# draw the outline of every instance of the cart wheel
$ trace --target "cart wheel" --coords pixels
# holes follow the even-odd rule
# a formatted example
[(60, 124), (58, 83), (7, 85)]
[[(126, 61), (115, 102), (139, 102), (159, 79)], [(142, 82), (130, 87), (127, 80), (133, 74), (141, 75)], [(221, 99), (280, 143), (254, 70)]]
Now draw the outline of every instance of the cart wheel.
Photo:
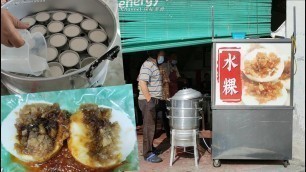
[(213, 166), (216, 167), (220, 167), (221, 165), (221, 164), (220, 160), (213, 160)]
[(290, 166), (290, 164), (288, 160), (284, 160), (283, 163), (283, 165), (286, 169), (289, 164)]

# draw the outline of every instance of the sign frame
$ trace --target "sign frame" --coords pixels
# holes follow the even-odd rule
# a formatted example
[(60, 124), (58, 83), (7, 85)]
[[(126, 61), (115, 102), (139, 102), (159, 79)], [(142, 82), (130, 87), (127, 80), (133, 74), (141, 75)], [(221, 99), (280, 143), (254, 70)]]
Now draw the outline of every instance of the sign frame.
[[(293, 109), (293, 95), (294, 89), (293, 85), (294, 81), (294, 53), (292, 44), (292, 40), (287, 38), (285, 39), (243, 39), (239, 40), (227, 39), (213, 39), (212, 53), (212, 58), (211, 65), (212, 69), (211, 76), (212, 80), (211, 87), (212, 88), (211, 93), (212, 109)], [(262, 43), (266, 44), (268, 43), (273, 44), (277, 43), (290, 44), (291, 50), (291, 72), (290, 89), (289, 94), (290, 92), (290, 105), (280, 105), (282, 106), (276, 105), (220, 105), (216, 104), (217, 95), (216, 97), (217, 79), (216, 77), (217, 73), (217, 62), (218, 58), (217, 49), (217, 44), (236, 44), (234, 43), (241, 44), (249, 44), (254, 43), (258, 44)]]

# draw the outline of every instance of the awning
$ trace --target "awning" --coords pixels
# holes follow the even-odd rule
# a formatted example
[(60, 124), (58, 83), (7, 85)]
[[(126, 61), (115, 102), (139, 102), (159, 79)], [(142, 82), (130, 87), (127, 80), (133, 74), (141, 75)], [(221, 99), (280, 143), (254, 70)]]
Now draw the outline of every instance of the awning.
[(272, 0), (196, 0), (118, 0), (119, 5), (120, 23), (122, 37), (123, 51), (126, 53), (131, 52), (144, 51), (152, 49), (160, 49), (209, 43), (211, 43), (212, 25), (212, 18), (211, 13), (212, 5), (214, 8), (215, 34), (215, 38), (223, 38), (230, 37), (232, 32), (245, 32), (247, 36), (253, 35), (264, 36), (269, 36), (271, 32), (271, 8)]

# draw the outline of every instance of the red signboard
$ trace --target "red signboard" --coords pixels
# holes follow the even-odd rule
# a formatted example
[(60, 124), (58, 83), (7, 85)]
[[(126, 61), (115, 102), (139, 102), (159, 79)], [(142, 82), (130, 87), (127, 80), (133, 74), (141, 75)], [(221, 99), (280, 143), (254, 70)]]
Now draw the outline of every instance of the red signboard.
[(219, 87), (220, 93), (220, 99), (224, 102), (239, 102), (241, 101), (242, 93), (241, 70), (241, 57), (240, 48), (231, 48), (223, 47), (218, 50), (218, 61), (220, 88)]

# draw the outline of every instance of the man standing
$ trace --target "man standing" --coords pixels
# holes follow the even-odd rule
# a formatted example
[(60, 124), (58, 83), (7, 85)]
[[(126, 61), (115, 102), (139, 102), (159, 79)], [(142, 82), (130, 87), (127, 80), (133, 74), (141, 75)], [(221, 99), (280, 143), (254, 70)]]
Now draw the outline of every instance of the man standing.
[(159, 50), (148, 51), (149, 58), (145, 61), (141, 67), (140, 72), (138, 78), (138, 83), (140, 88), (139, 99), (138, 97), (139, 106), (143, 116), (143, 155), (145, 160), (149, 162), (156, 163), (160, 162), (163, 160), (157, 156), (153, 151), (153, 143), (155, 131), (156, 109), (156, 105), (158, 105), (159, 101), (162, 97), (162, 78), (160, 72), (157, 65), (163, 63), (164, 59)]

